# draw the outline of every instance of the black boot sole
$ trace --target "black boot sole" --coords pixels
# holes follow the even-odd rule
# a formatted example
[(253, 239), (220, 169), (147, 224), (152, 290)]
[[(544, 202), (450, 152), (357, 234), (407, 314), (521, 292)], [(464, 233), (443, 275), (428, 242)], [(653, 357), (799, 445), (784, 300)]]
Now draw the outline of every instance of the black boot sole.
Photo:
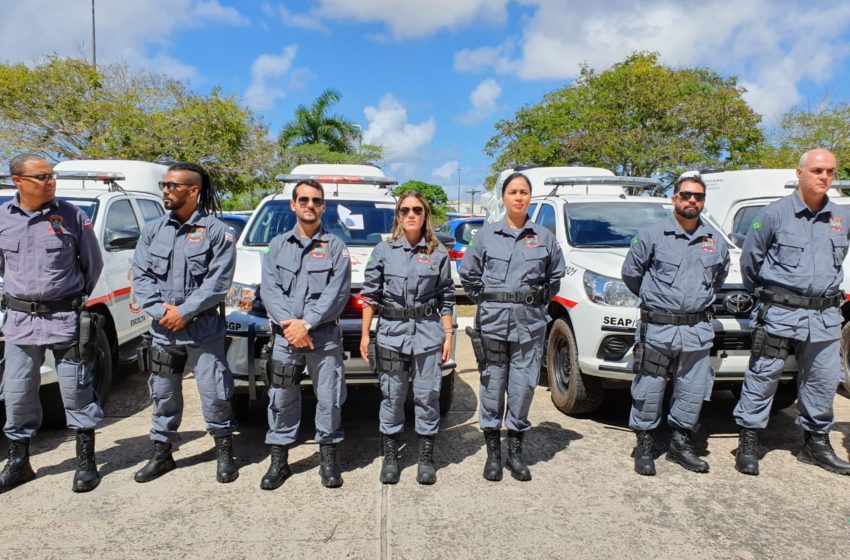
[(656, 469), (654, 463), (641, 468), (635, 465), (634, 470), (636, 473), (642, 476), (656, 476)]
[(751, 476), (759, 476), (759, 468), (757, 463), (754, 467), (741, 465), (736, 459), (735, 467), (737, 471), (743, 474)]
[(36, 478), (36, 475), (34, 471), (30, 470), (30, 472), (25, 475), (22, 479), (17, 481), (11, 486), (5, 487), (0, 488), (0, 494), (7, 492), (17, 487), (26, 483), (30, 482)]
[(383, 484), (388, 485), (394, 485), (398, 483), (400, 479), (400, 472), (397, 470), (391, 473), (384, 473), (383, 468), (378, 480)]
[(74, 481), (72, 485), (72, 491), (75, 493), (84, 493), (89, 492), (93, 490), (98, 487), (101, 479), (99, 475), (92, 482)]
[(503, 478), (503, 470), (500, 465), (499, 471), (494, 471), (488, 472), (486, 465), (483, 474), (483, 478), (488, 481), (493, 482), (500, 482)]
[(796, 457), (798, 461), (807, 464), (818, 466), (830, 472), (841, 475), (850, 475), (850, 469), (844, 469), (833, 467), (818, 461), (812, 457), (804, 450), (798, 453)]
[(678, 458), (675, 454), (671, 456), (669, 452), (665, 457), (667, 461), (677, 464), (689, 471), (701, 474), (705, 474), (709, 472), (709, 467), (707, 464), (705, 467), (692, 465)]
[(510, 462), (507, 462), (505, 466), (511, 474), (512, 478), (519, 481), (524, 482), (532, 481), (532, 477), (530, 471), (527, 470), (527, 468), (524, 470), (516, 469), (512, 466)]
[(281, 486), (291, 476), (291, 472), (289, 468), (286, 468), (282, 476), (274, 478), (268, 478), (264, 476), (260, 484), (260, 489), (269, 491), (275, 490)]
[(417, 480), (418, 484), (423, 485), (432, 485), (436, 483), (436, 474), (435, 469), (432, 467), (427, 470), (428, 471), (423, 472), (418, 469), (417, 474)]
[(134, 476), (134, 480), (138, 483), (145, 483), (150, 482), (157, 479), (166, 474), (176, 469), (176, 463), (172, 460), (166, 463), (157, 471), (154, 474), (140, 477), (138, 471)]
[(238, 479), (239, 475), (238, 471), (228, 475), (222, 475), (217, 472), (216, 477), (217, 482), (225, 484), (227, 483), (231, 483)]

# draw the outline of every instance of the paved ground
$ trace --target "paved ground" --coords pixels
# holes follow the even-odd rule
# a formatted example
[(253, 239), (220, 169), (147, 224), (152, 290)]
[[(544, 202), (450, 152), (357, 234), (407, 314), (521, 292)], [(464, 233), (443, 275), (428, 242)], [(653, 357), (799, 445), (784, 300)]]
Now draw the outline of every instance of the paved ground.
[[(717, 392), (704, 411), (703, 447), (712, 470), (708, 475), (691, 474), (660, 458), (657, 478), (639, 477), (632, 472), (633, 435), (626, 428), (628, 400), (623, 392), (606, 401), (606, 412), (591, 418), (570, 418), (555, 410), (544, 387), (537, 390), (531, 416), (535, 427), (526, 440), (534, 481), (489, 483), (480, 478), (486, 451), (476, 421), (477, 379), (467, 339), (459, 339), (460, 376), (451, 413), (446, 416), (437, 449), (438, 484), (421, 488), (415, 481), (415, 439), (407, 435), (401, 484), (386, 488), (377, 481), (380, 464), (375, 412), (379, 397), (374, 390), (351, 390), (343, 415), (349, 437), (340, 450), (345, 482), (340, 490), (326, 490), (319, 485), (317, 445), (306, 441), (291, 452), (294, 474), (278, 491), (264, 492), (257, 485), (267, 466), (263, 410), (243, 411), (237, 449), (241, 477), (231, 485), (216, 484), (211, 439), (205, 436), (193, 381), (186, 380), (187, 407), (177, 459), (179, 469), (154, 482), (140, 486), (131, 476), (148, 458), (146, 383), (138, 374), (116, 381), (107, 420), (98, 432), (98, 462), (104, 480), (90, 495), (70, 493), (74, 445), (65, 430), (43, 430), (33, 445), (37, 480), (0, 496), (0, 558), (430, 558), (796, 558), (846, 558), (850, 552), (850, 480), (795, 461), (801, 437), (792, 408), (776, 416), (763, 440), (762, 476), (748, 478), (734, 471), (735, 428), (730, 415), (735, 402), (728, 392)], [(832, 443), (843, 456), (850, 447), (850, 399), (836, 395), (837, 424)], [(303, 433), (313, 436), (309, 419)]]

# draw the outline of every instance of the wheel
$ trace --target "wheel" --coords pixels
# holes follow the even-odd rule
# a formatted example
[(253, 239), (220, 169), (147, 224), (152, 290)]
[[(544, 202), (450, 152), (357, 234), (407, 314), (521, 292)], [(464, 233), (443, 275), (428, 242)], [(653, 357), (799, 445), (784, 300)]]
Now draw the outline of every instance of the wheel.
[(789, 381), (791, 382), (780, 383), (777, 388), (773, 401), (771, 409), (771, 413), (777, 413), (782, 410), (791, 406), (796, 402), (798, 390), (796, 381)]
[(108, 398), (111, 389), (114, 363), (111, 345), (108, 337), (105, 331), (101, 329), (98, 336), (95, 354), (92, 365), (92, 371), (94, 378), (94, 387), (101, 405), (105, 404)]
[(576, 342), (570, 326), (562, 319), (555, 319), (548, 339), (546, 356), (549, 386), (552, 400), (557, 409), (566, 414), (585, 414), (595, 412), (601, 404), (604, 394), (604, 390), (601, 381), (591, 376), (584, 375), (580, 372)]
[(453, 400), (454, 387), (456, 375), (455, 370), (452, 370), (449, 374), (442, 377), (439, 400), (440, 412), (440, 416), (445, 416), (450, 410)]
[(843, 384), (846, 392), (850, 395), (850, 321), (842, 328), (840, 343), (840, 348), (843, 368), (844, 378)]

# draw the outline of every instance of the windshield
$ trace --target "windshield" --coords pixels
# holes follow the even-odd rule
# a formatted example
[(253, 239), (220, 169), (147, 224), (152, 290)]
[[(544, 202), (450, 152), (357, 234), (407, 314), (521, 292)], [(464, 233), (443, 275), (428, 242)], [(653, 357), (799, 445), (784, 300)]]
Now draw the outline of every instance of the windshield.
[[(325, 200), (326, 208), (322, 218), (322, 224), (328, 232), (337, 236), (348, 245), (361, 245), (374, 246), (382, 240), (382, 234), (391, 233), (395, 208), (394, 204), (369, 201), (351, 201)], [(297, 218), (290, 208), (290, 200), (271, 200), (260, 208), (243, 243), (249, 246), (265, 246), (277, 235), (293, 228)]]
[[(93, 221), (98, 207), (98, 203), (96, 200), (86, 199), (70, 199), (63, 197), (57, 197), (75, 205), (82, 210), (86, 214), (90, 221)], [(4, 195), (0, 195), (0, 205), (11, 199), (15, 195)]]
[(570, 245), (574, 247), (628, 247), (636, 233), (643, 228), (670, 216), (671, 205), (652, 203), (587, 203), (569, 204), (564, 206), (565, 220)]

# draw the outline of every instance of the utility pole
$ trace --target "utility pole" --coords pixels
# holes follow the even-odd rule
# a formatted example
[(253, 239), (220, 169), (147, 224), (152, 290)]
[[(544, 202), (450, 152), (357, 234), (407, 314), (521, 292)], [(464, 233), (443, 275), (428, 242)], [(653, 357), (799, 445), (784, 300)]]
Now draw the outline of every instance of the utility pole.
[(97, 71), (96, 52), (96, 43), (95, 20), (95, 0), (92, 0), (91, 5), (92, 3), (92, 36), (93, 58), (93, 67), (95, 71)]
[(460, 214), (461, 194), (461, 173), (462, 169), (459, 165), (457, 169), (458, 177), (458, 193), (457, 206), (457, 210)]
[(470, 192), (472, 199), (471, 208), (470, 213), (472, 214), (476, 213), (474, 211), (475, 195), (482, 191), (479, 189), (472, 189), (468, 192)]

